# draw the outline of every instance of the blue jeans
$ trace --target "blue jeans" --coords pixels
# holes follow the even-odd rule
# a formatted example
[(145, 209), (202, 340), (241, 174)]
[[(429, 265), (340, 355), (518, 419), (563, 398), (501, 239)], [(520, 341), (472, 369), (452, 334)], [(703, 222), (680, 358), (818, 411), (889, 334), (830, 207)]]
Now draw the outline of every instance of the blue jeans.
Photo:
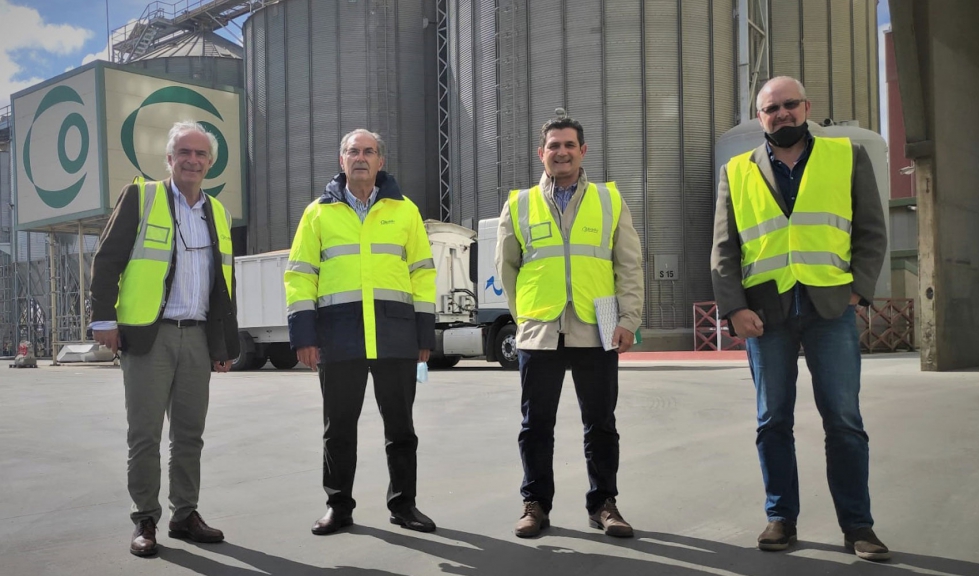
[(555, 491), (553, 470), (554, 430), (559, 401), (566, 370), (570, 365), (584, 428), (584, 450), (590, 487), (586, 495), (586, 508), (590, 514), (596, 512), (606, 500), (617, 495), (616, 477), (619, 463), (619, 440), (614, 413), (618, 389), (618, 353), (600, 348), (566, 348), (562, 336), (557, 350), (518, 350), (522, 393), (521, 407), (523, 419), (518, 441), (524, 472), (521, 494), (525, 501), (537, 501), (546, 513), (550, 512)]
[(749, 365), (756, 388), (758, 425), (756, 441), (767, 497), (765, 508), (769, 521), (778, 520), (794, 524), (800, 512), (799, 484), (793, 432), (799, 348), (801, 343), (812, 378), (816, 405), (823, 422), (828, 481), (840, 526), (844, 531), (873, 525), (868, 484), (869, 468), (869, 446), (859, 409), (860, 371), (861, 362), (854, 307), (850, 305), (840, 318), (822, 319), (814, 311), (791, 317), (781, 326), (766, 327), (762, 337), (747, 339)]

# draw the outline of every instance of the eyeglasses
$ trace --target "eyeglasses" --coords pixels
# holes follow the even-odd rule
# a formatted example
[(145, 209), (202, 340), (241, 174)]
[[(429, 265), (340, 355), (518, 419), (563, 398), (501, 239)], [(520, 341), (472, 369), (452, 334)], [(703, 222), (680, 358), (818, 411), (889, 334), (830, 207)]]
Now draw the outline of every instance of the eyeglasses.
[(195, 251), (209, 249), (213, 246), (213, 241), (204, 246), (198, 247), (190, 247), (182, 235), (180, 224), (179, 220), (174, 219), (178, 233), (180, 239), (183, 244), (186, 251)]
[(761, 109), (761, 112), (767, 115), (771, 115), (777, 113), (780, 109), (793, 110), (799, 107), (805, 100), (801, 99), (793, 99), (785, 101), (781, 104), (772, 104)]
[(358, 157), (362, 153), (364, 157), (369, 159), (374, 157), (378, 155), (378, 151), (372, 148), (367, 148), (363, 150), (356, 148), (348, 148), (344, 154), (349, 157), (354, 158)]

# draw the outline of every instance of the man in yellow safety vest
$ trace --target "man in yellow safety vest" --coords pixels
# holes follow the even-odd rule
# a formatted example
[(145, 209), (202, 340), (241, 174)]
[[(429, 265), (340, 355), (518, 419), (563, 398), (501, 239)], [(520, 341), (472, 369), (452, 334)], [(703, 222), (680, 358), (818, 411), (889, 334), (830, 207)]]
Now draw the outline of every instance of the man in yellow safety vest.
[(888, 559), (889, 551), (874, 533), (868, 485), (869, 447), (859, 408), (860, 354), (854, 307), (870, 304), (886, 253), (885, 221), (871, 160), (863, 147), (845, 138), (814, 137), (808, 130), (809, 103), (803, 85), (795, 78), (777, 77), (767, 82), (756, 97), (758, 114), (767, 142), (755, 150), (732, 158), (720, 173), (711, 264), (714, 290), (720, 316), (727, 318), (734, 333), (747, 339), (748, 356), (757, 395), (757, 445), (767, 496), (765, 507), (769, 523), (757, 540), (761, 550), (784, 550), (796, 540), (796, 522), (800, 511), (799, 486), (793, 430), (800, 344), (812, 376), (816, 404), (823, 421), (829, 485), (846, 547), (865, 560)]
[[(532, 537), (548, 526), (554, 491), (553, 456), (555, 420), (565, 372), (570, 366), (585, 428), (584, 445), (590, 488), (585, 497), (590, 525), (616, 537), (632, 537), (633, 531), (616, 506), (619, 441), (614, 412), (618, 393), (618, 354), (629, 350), (640, 325), (643, 303), (643, 277), (641, 245), (629, 210), (614, 182), (590, 183), (581, 164), (587, 150), (582, 125), (558, 109), (558, 116), (541, 127), (538, 155), (545, 169), (537, 187), (512, 191), (500, 217), (496, 262), (512, 315), (516, 319), (523, 420), (518, 440), (524, 471), (522, 487), (523, 512), (514, 529), (517, 537)], [(596, 299), (616, 302), (608, 350), (603, 343), (598, 327)]]
[(124, 189), (102, 235), (93, 261), (91, 293), (93, 338), (121, 355), (128, 427), (128, 486), (132, 501), (131, 519), (136, 524), (129, 551), (136, 556), (151, 556), (157, 553), (156, 526), (162, 515), (160, 503), (160, 446), (164, 415), (170, 416), (170, 536), (206, 543), (223, 541), (223, 532), (208, 526), (197, 511), (200, 482), (200, 464), (211, 371), (227, 372), (239, 352), (236, 313), (233, 301), (234, 287), (231, 217), (220, 201), (202, 192), (202, 183), (218, 151), (217, 139), (196, 122), (178, 122), (170, 129), (166, 155), (171, 178), (159, 183), (140, 180)]
[(303, 214), (291, 248), (285, 282), (290, 340), (300, 361), (318, 371), (323, 401), (323, 488), (327, 495), (327, 512), (311, 527), (314, 535), (327, 535), (352, 524), (355, 501), (352, 494), (357, 457), (357, 428), (369, 373), (373, 378), (374, 393), (383, 420), (390, 480), (387, 502), (391, 522), (411, 530), (430, 532), (436, 529), (435, 523), (415, 507), (418, 440), (414, 430), (412, 410), (416, 389), (416, 364), (427, 361), (435, 343), (435, 268), (428, 237), (418, 208), (402, 191), (392, 175), (382, 171), (385, 159), (385, 144), (378, 134), (360, 128), (345, 135), (340, 144), (341, 172), (333, 178), (320, 198), (309, 205)]

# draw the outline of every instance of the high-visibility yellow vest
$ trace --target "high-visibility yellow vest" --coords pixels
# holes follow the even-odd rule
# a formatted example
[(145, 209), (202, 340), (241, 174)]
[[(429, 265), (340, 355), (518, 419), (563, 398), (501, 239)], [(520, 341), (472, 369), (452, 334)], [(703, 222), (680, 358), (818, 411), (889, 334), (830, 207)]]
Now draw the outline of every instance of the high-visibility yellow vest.
[[(174, 248), (174, 225), (167, 198), (167, 190), (164, 182), (145, 182), (138, 178), (139, 192), (139, 226), (136, 240), (128, 263), (120, 279), (120, 289), (116, 305), (117, 321), (120, 325), (143, 326), (156, 322), (164, 308), (165, 284), (169, 271)], [(211, 203), (221, 259), (222, 273), (230, 296), (232, 293), (232, 278), (233, 256), (230, 228), (230, 217), (221, 203), (213, 197), (208, 197), (207, 202)]]
[(377, 302), (389, 301), (407, 304), (417, 312), (435, 314), (435, 267), (427, 234), (417, 208), (406, 196), (400, 199), (378, 198), (363, 222), (352, 208), (343, 202), (314, 202), (307, 207), (294, 238), (284, 279), (288, 314), (325, 308), (355, 302), (362, 303), (366, 359), (378, 359), (377, 340), (378, 323), (375, 308)]
[(612, 259), (613, 237), (621, 215), (622, 200), (614, 182), (601, 184), (590, 183), (583, 194), (572, 224), (569, 238), (565, 239), (560, 225), (555, 221), (539, 185), (529, 189), (510, 191), (509, 205), (514, 231), (522, 249), (522, 263), (517, 277), (516, 296), (517, 324), (532, 320), (546, 322), (557, 320), (569, 302), (573, 304), (577, 317), (586, 323), (597, 324), (594, 299), (616, 294)]
[(756, 164), (750, 160), (751, 152), (737, 156), (728, 163), (728, 174), (734, 211), (742, 249), (742, 286), (748, 288), (775, 279), (780, 294), (789, 291), (798, 281), (805, 285), (825, 287), (853, 283), (853, 277), (850, 272), (851, 246), (853, 149), (849, 138), (816, 138), (804, 171), (796, 201), (791, 215), (786, 217)]

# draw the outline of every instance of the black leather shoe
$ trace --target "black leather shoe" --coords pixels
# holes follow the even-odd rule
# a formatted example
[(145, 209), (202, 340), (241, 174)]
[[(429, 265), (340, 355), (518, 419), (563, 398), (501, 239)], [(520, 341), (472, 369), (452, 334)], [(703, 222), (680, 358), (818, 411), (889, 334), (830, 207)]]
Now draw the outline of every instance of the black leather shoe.
[(433, 532), (437, 529), (435, 523), (428, 517), (419, 511), (415, 506), (395, 511), (391, 511), (390, 522), (401, 526), (407, 529), (422, 532)]
[(157, 552), (156, 529), (155, 522), (150, 518), (144, 518), (139, 521), (134, 529), (130, 549), (131, 554), (141, 557), (154, 556)]
[(340, 528), (352, 525), (353, 521), (352, 514), (348, 513), (342, 512), (332, 507), (328, 506), (325, 515), (313, 524), (311, 531), (314, 535), (325, 535), (337, 532)]

